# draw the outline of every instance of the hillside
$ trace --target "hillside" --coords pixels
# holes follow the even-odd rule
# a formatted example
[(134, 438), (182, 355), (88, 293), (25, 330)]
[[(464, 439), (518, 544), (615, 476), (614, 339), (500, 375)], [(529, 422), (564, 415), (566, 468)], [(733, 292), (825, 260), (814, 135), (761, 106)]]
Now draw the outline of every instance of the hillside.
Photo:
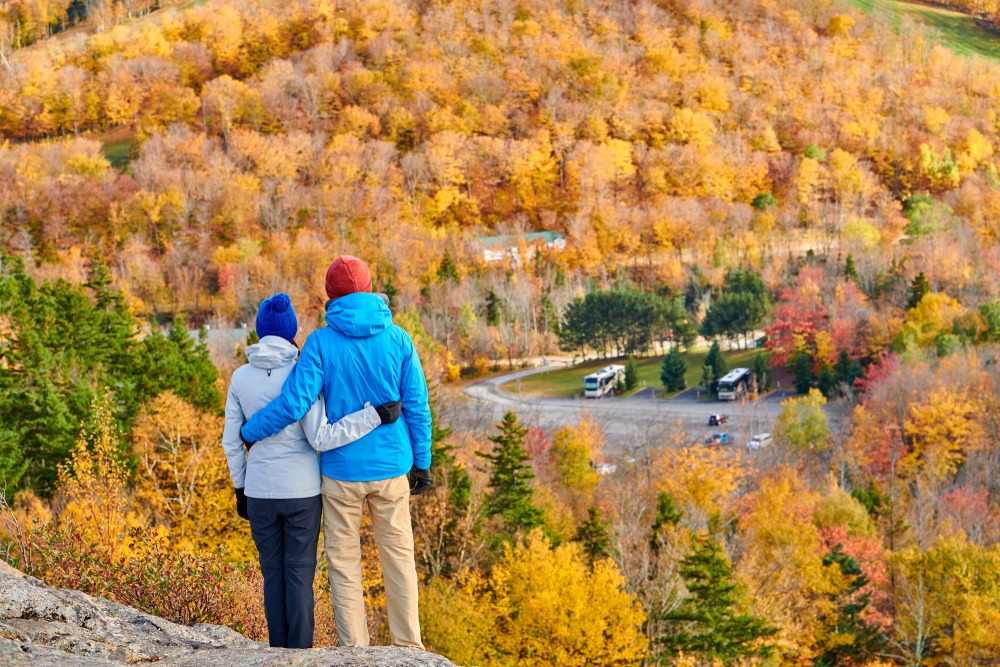
[[(217, 623), (258, 641), (267, 635), (254, 541), (233, 510), (233, 484), (220, 449), (227, 381), (246, 356), (243, 334), (211, 353), (192, 328), (251, 330), (262, 298), (285, 290), (298, 311), (298, 343), (323, 322), (325, 271), (340, 253), (364, 258), (398, 325), (410, 335), (431, 389), (434, 488), (412, 502), (423, 642), (456, 664), (530, 667), (760, 665), (914, 666), (994, 664), (1000, 645), (1000, 64), (993, 60), (992, 2), (956, 0), (946, 8), (841, 0), (536, 0), (210, 0), (129, 20), (127, 0), (109, 0), (106, 29), (74, 28), (47, 40), (56, 13), (29, 26), (38, 41), (11, 54), (10, 30), (0, 35), (0, 320), (0, 555), (54, 587), (76, 589), (183, 624)], [(572, 398), (588, 365), (551, 373), (545, 402), (485, 405), (457, 390), (464, 382), (556, 355), (603, 364), (620, 355), (633, 383), (661, 383), (701, 404), (686, 420), (648, 398), (606, 397), (599, 412)], [(364, 595), (373, 643), (391, 640), (376, 543), (367, 522), (362, 529)], [(316, 646), (337, 644), (323, 562), (315, 579)], [(731, 363), (752, 369), (737, 403), (719, 404), (716, 392)], [(726, 410), (737, 446), (714, 445), (701, 412)], [(743, 446), (762, 432), (774, 435), (766, 447)]]
[[(880, 19), (889, 20), (898, 30), (904, 21), (909, 20), (929, 29), (929, 36), (956, 53), (969, 56), (977, 55), (995, 60), (1000, 59), (1000, 31), (986, 19), (990, 16), (989, 10), (981, 10), (983, 3), (975, 7), (972, 3), (955, 2), (956, 10), (946, 8), (937, 3), (928, 4), (903, 0), (848, 0), (850, 4)], [(958, 11), (964, 9), (970, 11), (980, 11), (980, 17)]]
[[(469, 4), (415, 5), (388, 3), (293, 4), (286, 12), (268, 4), (208, 3), (137, 26), (119, 26), (77, 45), (25, 52), (0, 79), (0, 128), (9, 138), (57, 140), (11, 145), (0, 156), (0, 190), (5, 201), (2, 243), (39, 264), (39, 275), (79, 279), (81, 261), (95, 252), (114, 258), (111, 269), (137, 315), (163, 319), (181, 311), (196, 321), (238, 323), (278, 277), (296, 300), (317, 309), (321, 300), (308, 297), (330, 249), (369, 257), (404, 309), (419, 305), (435, 340), (450, 340), (466, 319), (456, 360), (470, 366), (477, 355), (502, 355), (483, 328), (453, 305), (463, 300), (480, 313), (491, 288), (523, 329), (519, 348), (530, 355), (545, 344), (544, 294), (558, 315), (591, 275), (603, 283), (623, 276), (647, 288), (717, 290), (727, 267), (743, 261), (762, 268), (771, 290), (780, 284), (789, 249), (852, 254), (869, 295), (892, 274), (892, 261), (905, 262), (904, 280), (923, 270), (937, 286), (990, 298), (996, 291), (983, 268), (996, 235), (989, 209), (995, 202), (993, 64), (955, 57), (919, 33), (888, 39), (884, 23), (830, 2), (803, 11), (794, 3), (661, 3), (627, 11), (554, 3), (522, 8)], [(474, 238), (502, 232), (551, 229), (567, 235), (567, 250), (536, 267), (530, 283), (513, 289), (479, 254)], [(962, 254), (965, 266), (926, 261), (928, 236), (910, 234), (908, 201), (928, 193), (968, 234), (949, 227), (933, 239), (944, 255)], [(136, 155), (124, 173), (108, 166), (98, 144), (65, 136), (114, 131), (114, 162)], [(448, 263), (475, 280), (448, 287)]]

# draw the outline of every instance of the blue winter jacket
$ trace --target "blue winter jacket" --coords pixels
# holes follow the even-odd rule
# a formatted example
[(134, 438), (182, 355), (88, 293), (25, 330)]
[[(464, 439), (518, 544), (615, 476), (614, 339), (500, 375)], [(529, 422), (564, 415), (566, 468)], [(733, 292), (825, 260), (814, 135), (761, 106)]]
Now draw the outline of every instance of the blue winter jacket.
[(255, 441), (271, 435), (303, 417), (322, 390), (326, 400), (327, 417), (332, 422), (363, 407), (367, 400), (373, 405), (402, 399), (402, 414), (396, 422), (381, 426), (351, 444), (322, 453), (321, 474), (342, 481), (361, 482), (388, 479), (407, 473), (413, 464), (422, 469), (430, 468), (431, 419), (426, 382), (412, 340), (404, 330), (393, 324), (391, 312), (378, 295), (370, 293), (352, 293), (329, 303), (326, 316), (327, 325), (308, 336), (295, 365), (284, 384), (280, 396), (255, 413), (243, 427), (242, 433), (248, 440)]

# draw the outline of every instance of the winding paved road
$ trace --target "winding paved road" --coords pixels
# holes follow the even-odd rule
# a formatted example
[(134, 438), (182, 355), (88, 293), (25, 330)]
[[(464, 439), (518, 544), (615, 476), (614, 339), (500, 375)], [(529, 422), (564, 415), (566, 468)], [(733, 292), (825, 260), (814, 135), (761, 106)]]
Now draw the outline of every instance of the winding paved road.
[[(529, 369), (479, 381), (464, 388), (463, 393), (475, 401), (452, 402), (447, 411), (448, 422), (474, 430), (490, 430), (508, 409), (516, 411), (525, 423), (549, 430), (576, 423), (585, 416), (593, 417), (603, 427), (610, 450), (622, 453), (645, 446), (670, 441), (687, 444), (701, 441), (712, 432), (726, 430), (735, 435), (737, 444), (745, 443), (755, 432), (773, 432), (775, 421), (780, 411), (780, 402), (793, 392), (774, 392), (755, 402), (727, 403), (696, 398), (696, 390), (691, 389), (672, 399), (658, 399), (650, 397), (651, 392), (639, 392), (645, 397), (590, 399), (531, 398), (518, 396), (516, 385), (519, 378), (555, 369), (550, 366)], [(708, 427), (707, 422), (709, 415), (720, 412), (729, 415), (729, 422), (724, 427)], [(840, 424), (843, 411), (835, 407), (827, 410), (833, 424)]]

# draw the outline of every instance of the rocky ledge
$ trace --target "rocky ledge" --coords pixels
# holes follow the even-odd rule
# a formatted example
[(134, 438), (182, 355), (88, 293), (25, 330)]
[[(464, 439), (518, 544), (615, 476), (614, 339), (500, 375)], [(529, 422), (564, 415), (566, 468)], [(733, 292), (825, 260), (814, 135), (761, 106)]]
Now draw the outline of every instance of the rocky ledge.
[(154, 662), (160, 665), (200, 667), (259, 667), (285, 665), (309, 667), (455, 667), (450, 661), (432, 653), (396, 647), (373, 647), (361, 649), (329, 648), (306, 650), (273, 649), (249, 639), (226, 627), (203, 624), (187, 627), (117, 604), (74, 591), (50, 588), (40, 581), (23, 574), (0, 561), (0, 665), (31, 665), (37, 667), (100, 666)]

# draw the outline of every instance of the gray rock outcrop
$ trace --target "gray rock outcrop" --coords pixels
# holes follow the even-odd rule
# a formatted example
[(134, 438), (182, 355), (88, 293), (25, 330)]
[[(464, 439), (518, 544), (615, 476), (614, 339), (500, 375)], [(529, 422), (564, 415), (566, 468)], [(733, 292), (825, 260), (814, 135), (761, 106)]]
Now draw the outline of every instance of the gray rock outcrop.
[(0, 665), (30, 665), (38, 667), (91, 667), (151, 662), (170, 667), (258, 667), (287, 665), (313, 667), (455, 667), (447, 659), (432, 653), (396, 647), (344, 648), (324, 648), (308, 650), (273, 649), (249, 639), (226, 627), (202, 624), (190, 627), (179, 625), (134, 609), (74, 591), (50, 588), (37, 579), (28, 577), (0, 561)]

